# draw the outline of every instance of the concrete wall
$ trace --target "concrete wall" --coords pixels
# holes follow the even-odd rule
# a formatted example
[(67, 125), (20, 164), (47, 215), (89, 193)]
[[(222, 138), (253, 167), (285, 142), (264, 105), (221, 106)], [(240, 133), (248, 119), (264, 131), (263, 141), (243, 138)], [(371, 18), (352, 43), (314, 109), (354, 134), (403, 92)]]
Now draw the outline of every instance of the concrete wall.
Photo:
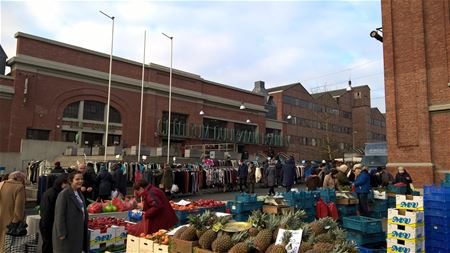
[(0, 152), (0, 167), (4, 167), (6, 168), (6, 172), (8, 173), (14, 168), (21, 169), (22, 167), (21, 162), (20, 153), (6, 152)]

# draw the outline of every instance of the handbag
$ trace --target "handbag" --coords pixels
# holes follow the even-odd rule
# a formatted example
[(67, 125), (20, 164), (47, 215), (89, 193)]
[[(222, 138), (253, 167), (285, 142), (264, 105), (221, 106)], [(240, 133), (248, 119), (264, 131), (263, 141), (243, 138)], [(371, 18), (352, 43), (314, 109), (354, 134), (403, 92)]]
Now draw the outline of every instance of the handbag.
[(9, 223), (11, 224), (7, 225), (7, 229), (6, 233), (7, 235), (16, 236), (23, 236), (27, 234), (27, 229), (25, 229), (29, 226), (23, 221), (21, 221), (14, 223)]
[(4, 251), (10, 253), (36, 253), (37, 251), (38, 240), (39, 236), (36, 232), (35, 234), (23, 236), (16, 236), (8, 235), (8, 233), (5, 237), (4, 246)]

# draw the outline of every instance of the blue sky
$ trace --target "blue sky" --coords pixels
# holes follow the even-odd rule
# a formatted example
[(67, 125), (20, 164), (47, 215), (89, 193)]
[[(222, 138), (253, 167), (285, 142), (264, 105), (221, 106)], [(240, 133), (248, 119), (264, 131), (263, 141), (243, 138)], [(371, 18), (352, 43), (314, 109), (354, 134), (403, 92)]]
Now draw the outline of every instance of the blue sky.
[(20, 31), (110, 54), (111, 21), (101, 14), (99, 9), (115, 17), (114, 55), (141, 62), (143, 57), (143, 33), (147, 30), (147, 54), (146, 61), (169, 66), (170, 47), (168, 39), (163, 36), (161, 32), (174, 36), (174, 68), (201, 75), (205, 79), (249, 90), (253, 88), (254, 81), (263, 80), (268, 88), (300, 81), (310, 92), (345, 88), (350, 77), (354, 86), (368, 84), (372, 91), (372, 105), (385, 112), (384, 96), (383, 55), (382, 44), (368, 36), (371, 30), (381, 26), (381, 1), (241, 1), (95, 1), (10, 1), (0, 0), (1, 27), (0, 43), (10, 58), (15, 55), (15, 44), (14, 33)]

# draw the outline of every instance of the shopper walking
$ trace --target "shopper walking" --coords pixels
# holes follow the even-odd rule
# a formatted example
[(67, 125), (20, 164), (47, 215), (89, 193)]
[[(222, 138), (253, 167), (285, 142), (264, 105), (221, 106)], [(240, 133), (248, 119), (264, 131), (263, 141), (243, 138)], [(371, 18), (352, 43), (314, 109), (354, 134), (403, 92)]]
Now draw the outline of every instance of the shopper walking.
[(69, 187), (60, 192), (56, 201), (52, 240), (54, 252), (59, 253), (73, 253), (88, 252), (88, 234), (87, 227), (88, 213), (86, 207), (85, 200), (81, 192), (81, 188), (83, 184), (83, 177), (82, 173), (78, 171), (73, 171), (68, 177)]
[(247, 181), (248, 189), (248, 193), (249, 193), (253, 194), (254, 192), (255, 185), (256, 181), (256, 167), (253, 162), (250, 162), (250, 165), (248, 171)]
[(368, 216), (369, 213), (368, 208), (368, 195), (370, 191), (371, 188), (370, 183), (370, 176), (367, 170), (367, 166), (361, 167), (362, 166), (358, 166), (356, 167), (355, 168), (355, 176), (356, 178), (354, 183), (353, 184), (355, 188), (355, 191), (357, 194), (359, 202), (359, 210), (361, 215), (364, 216)]
[(4, 252), (4, 241), (6, 233), (7, 227), (9, 224), (24, 221), (25, 216), (24, 213), (26, 199), (25, 186), (26, 177), (24, 173), (17, 171), (10, 174), (9, 173), (8, 180), (0, 182), (0, 252)]
[(134, 184), (133, 189), (136, 197), (141, 197), (143, 204), (143, 209), (145, 218), (145, 222), (147, 222), (148, 229), (147, 233), (150, 234), (155, 232), (161, 229), (169, 229), (175, 225), (179, 221), (165, 194), (158, 188), (154, 186), (148, 182), (144, 179)]
[(106, 167), (105, 165), (101, 165), (100, 172), (97, 176), (96, 181), (99, 190), (98, 195), (99, 198), (103, 200), (107, 200), (111, 198), (111, 194), (113, 187), (113, 180), (112, 175), (108, 172)]
[(283, 166), (282, 168), (283, 170), (283, 174), (282, 172), (283, 178), (283, 184), (286, 188), (286, 192), (290, 192), (293, 185), (294, 185), (296, 176), (296, 172), (295, 161), (293, 156), (290, 156), (289, 158)]
[(244, 163), (243, 160), (241, 160), (239, 161), (238, 174), (240, 191), (242, 194), (244, 185), (247, 190), (247, 184), (248, 168), (247, 164)]
[(275, 195), (275, 191), (274, 189), (276, 182), (276, 160), (270, 160), (269, 163), (269, 165), (265, 173), (265, 176), (267, 180), (267, 184), (269, 188), (269, 196), (274, 195)]
[(69, 186), (67, 176), (67, 174), (61, 174), (55, 181), (52, 187), (45, 192), (41, 200), (40, 207), (40, 214), (41, 218), (39, 224), (41, 234), (43, 243), (42, 248), (42, 253), (53, 253), (52, 238), (52, 234), (54, 222), (56, 201), (59, 193), (65, 188)]
[(336, 189), (337, 185), (337, 181), (336, 176), (338, 174), (338, 170), (334, 169), (333, 169), (324, 177), (323, 188), (327, 188)]

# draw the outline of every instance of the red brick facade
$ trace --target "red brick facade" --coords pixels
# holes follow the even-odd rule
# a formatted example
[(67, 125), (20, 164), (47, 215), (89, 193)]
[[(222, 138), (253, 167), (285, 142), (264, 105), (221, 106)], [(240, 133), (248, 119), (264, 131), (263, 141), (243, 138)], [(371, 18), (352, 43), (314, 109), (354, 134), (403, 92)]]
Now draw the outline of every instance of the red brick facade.
[(388, 165), (393, 172), (399, 166), (405, 167), (412, 175), (415, 184), (420, 186), (425, 184), (440, 183), (444, 173), (450, 169), (450, 0), (416, 0), (406, 1), (382, 0), (383, 39), (385, 72), (386, 107), (388, 154)]

